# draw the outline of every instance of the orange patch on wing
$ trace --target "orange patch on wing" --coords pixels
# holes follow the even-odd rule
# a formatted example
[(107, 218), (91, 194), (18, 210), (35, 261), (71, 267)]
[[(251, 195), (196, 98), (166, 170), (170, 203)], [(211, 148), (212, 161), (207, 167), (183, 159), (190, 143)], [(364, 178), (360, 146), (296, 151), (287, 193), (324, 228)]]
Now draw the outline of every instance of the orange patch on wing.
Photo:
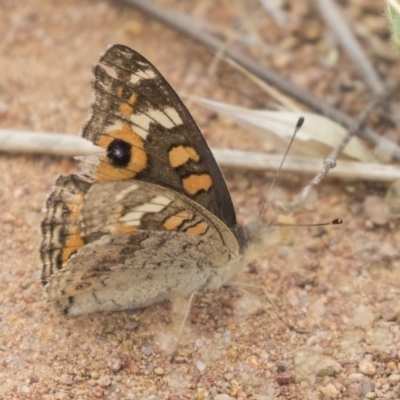
[(76, 252), (84, 246), (84, 242), (80, 234), (81, 233), (76, 233), (76, 234), (69, 236), (67, 240), (66, 241), (65, 246), (62, 252), (61, 258), (62, 264), (63, 264), (68, 261), (72, 254)]
[(124, 86), (120, 85), (118, 87), (117, 85), (116, 92), (118, 97), (121, 98), (122, 98), (123, 92), (123, 87)]
[(192, 160), (197, 162), (201, 159), (200, 158), (199, 154), (196, 152), (194, 148), (187, 146), (179, 146), (172, 148), (169, 152), (169, 159), (170, 165), (174, 168), (180, 167), (186, 163), (190, 160)]
[(197, 223), (196, 225), (189, 228), (186, 231), (187, 234), (200, 235), (202, 235), (206, 233), (209, 225), (204, 221)]
[(127, 117), (133, 114), (133, 107), (129, 104), (122, 102), (121, 102), (119, 107), (120, 109), (121, 114), (126, 117)]
[[(133, 105), (134, 105), (137, 99), (137, 95), (135, 93), (130, 96), (130, 98), (126, 101), (128, 102), (121, 102), (119, 107), (120, 109), (121, 114), (126, 117), (128, 117), (134, 113), (134, 109)], [(122, 91), (121, 94), (122, 96)]]
[(73, 201), (66, 203), (66, 205), (69, 211), (67, 229), (68, 227), (68, 236), (65, 242), (64, 247), (62, 251), (61, 259), (63, 265), (71, 256), (74, 253), (83, 247), (85, 244), (81, 235), (79, 223), (80, 214), (81, 208), (83, 201), (83, 193), (76, 193), (73, 197)]
[(178, 228), (187, 220), (191, 218), (192, 218), (192, 214), (187, 211), (181, 211), (177, 213), (176, 214), (169, 217), (164, 221), (163, 226), (165, 230), (170, 231), (174, 230)]
[(204, 174), (198, 175), (194, 174), (182, 179), (182, 184), (185, 191), (191, 195), (195, 195), (201, 191), (209, 191), (212, 186), (212, 180), (210, 175), (208, 174)]
[(110, 132), (106, 135), (102, 135), (98, 141), (97, 145), (105, 149), (112, 143), (114, 139), (120, 139), (130, 144), (131, 146), (131, 159), (128, 165), (123, 168), (112, 165), (106, 157), (100, 159), (97, 171), (97, 178), (99, 182), (131, 179), (146, 168), (147, 164), (147, 156), (144, 150), (144, 143), (141, 137), (136, 133), (132, 129), (128, 124), (121, 124), (120, 128)]
[(117, 234), (117, 233), (121, 233), (130, 234), (137, 233), (138, 229), (139, 228), (131, 226), (119, 224), (112, 229), (112, 233)]
[(128, 100), (128, 104), (133, 105), (136, 103), (137, 98), (137, 94), (135, 93), (133, 93)]

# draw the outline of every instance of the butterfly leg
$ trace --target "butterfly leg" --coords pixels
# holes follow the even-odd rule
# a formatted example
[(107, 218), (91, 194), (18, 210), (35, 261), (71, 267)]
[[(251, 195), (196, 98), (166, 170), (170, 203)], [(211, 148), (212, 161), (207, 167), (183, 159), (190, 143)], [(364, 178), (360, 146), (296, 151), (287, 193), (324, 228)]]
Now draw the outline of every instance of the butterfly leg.
[(192, 306), (193, 300), (196, 294), (196, 292), (192, 292), (187, 302), (186, 309), (184, 315), (182, 319), (178, 333), (178, 336), (176, 337), (174, 346), (170, 359), (171, 363), (173, 361), (176, 355), (179, 345), (183, 332), (184, 327), (186, 323)]
[(246, 289), (261, 290), (264, 294), (266, 298), (271, 305), (275, 313), (279, 320), (283, 323), (290, 329), (298, 333), (302, 334), (309, 333), (309, 331), (303, 330), (298, 328), (289, 321), (285, 320), (285, 319), (280, 313), (275, 303), (274, 302), (271, 298), (267, 290), (261, 286), (257, 285), (248, 284), (244, 283), (231, 281), (231, 282), (226, 283), (225, 286), (229, 286), (238, 287), (244, 289)]

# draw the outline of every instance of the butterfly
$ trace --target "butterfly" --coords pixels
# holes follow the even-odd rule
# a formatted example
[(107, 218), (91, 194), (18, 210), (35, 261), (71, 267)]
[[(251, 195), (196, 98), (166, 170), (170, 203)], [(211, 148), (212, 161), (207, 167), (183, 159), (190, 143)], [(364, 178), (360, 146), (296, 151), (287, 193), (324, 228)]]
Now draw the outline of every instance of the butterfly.
[(82, 136), (97, 146), (100, 150), (81, 159), (80, 173), (58, 177), (46, 203), (45, 217), (41, 224), (42, 240), (40, 251), (42, 267), (42, 281), (50, 300), (56, 302), (67, 315), (139, 308), (177, 295), (187, 296), (195, 292), (217, 289), (233, 277), (246, 263), (246, 255), (263, 248), (268, 228), (258, 223), (245, 226), (238, 226), (230, 194), (223, 176), (202, 134), (182, 101), (158, 70), (143, 56), (126, 46), (117, 44), (108, 49), (94, 68), (95, 99), (90, 120), (83, 129)]

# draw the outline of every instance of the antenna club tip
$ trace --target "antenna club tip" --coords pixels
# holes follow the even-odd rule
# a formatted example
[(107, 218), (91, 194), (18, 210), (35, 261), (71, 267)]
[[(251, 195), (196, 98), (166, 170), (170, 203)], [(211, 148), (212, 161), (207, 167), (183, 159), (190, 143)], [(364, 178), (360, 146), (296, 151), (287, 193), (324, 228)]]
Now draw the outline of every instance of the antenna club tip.
[(344, 221), (340, 218), (336, 218), (338, 219), (333, 219), (335, 220), (331, 221), (331, 224), (336, 225), (342, 224), (343, 222)]
[(302, 116), (300, 116), (297, 122), (296, 126), (296, 130), (299, 130), (302, 126), (304, 122), (305, 118)]

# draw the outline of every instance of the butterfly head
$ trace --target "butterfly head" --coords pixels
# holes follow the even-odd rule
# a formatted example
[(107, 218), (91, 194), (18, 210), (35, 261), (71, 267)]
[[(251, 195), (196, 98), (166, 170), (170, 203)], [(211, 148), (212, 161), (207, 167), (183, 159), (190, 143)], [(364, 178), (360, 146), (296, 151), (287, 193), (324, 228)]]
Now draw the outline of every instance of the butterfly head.
[(271, 241), (271, 235), (274, 230), (274, 226), (264, 223), (258, 220), (256, 220), (249, 223), (245, 226), (240, 228), (240, 231), (236, 232), (236, 236), (241, 244), (243, 251), (244, 258), (249, 262), (259, 258), (259, 256), (266, 252), (273, 244), (274, 241)]

